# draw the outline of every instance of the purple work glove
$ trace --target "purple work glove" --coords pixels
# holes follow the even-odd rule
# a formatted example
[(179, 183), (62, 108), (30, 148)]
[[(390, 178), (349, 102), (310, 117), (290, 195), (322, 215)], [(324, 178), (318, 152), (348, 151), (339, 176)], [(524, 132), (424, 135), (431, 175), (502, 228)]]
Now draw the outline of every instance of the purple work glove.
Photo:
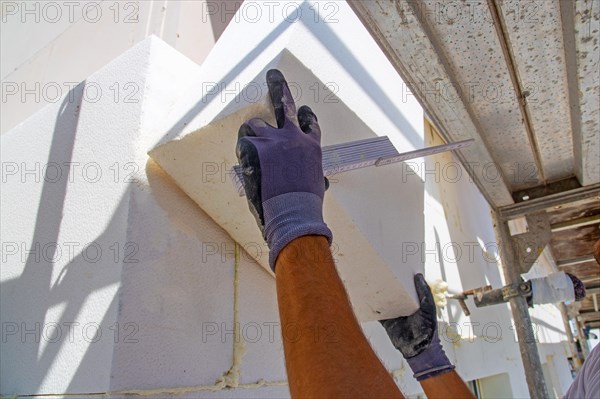
[(420, 304), (420, 310), (409, 316), (380, 321), (386, 330), (393, 344), (402, 354), (412, 369), (415, 378), (419, 381), (453, 370), (455, 367), (451, 364), (444, 351), (438, 336), (437, 328), (436, 309), (431, 291), (422, 274), (414, 275), (414, 281)]
[(244, 171), (244, 186), (250, 210), (253, 214), (270, 249), (269, 260), (271, 268), (275, 272), (275, 262), (280, 251), (289, 243), (296, 238), (307, 235), (321, 235), (326, 237), (331, 244), (332, 234), (322, 218), (322, 206), (326, 183), (323, 173), (320, 141), (321, 133), (316, 116), (308, 106), (302, 106), (296, 115), (296, 108), (285, 78), (279, 70), (268, 70), (266, 78), (270, 97), (278, 127), (274, 127), (257, 117), (244, 123), (239, 130), (236, 151), (239, 162)]

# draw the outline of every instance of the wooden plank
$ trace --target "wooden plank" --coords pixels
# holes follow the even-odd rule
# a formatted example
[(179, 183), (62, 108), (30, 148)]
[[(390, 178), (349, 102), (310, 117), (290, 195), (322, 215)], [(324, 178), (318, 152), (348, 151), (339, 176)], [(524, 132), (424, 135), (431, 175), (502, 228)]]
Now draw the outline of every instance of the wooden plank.
[(600, 265), (594, 261), (590, 261), (585, 263), (574, 265), (567, 266), (563, 266), (559, 267), (559, 270), (570, 273), (577, 276), (579, 278), (586, 284), (586, 287), (591, 284), (600, 284)]
[(551, 247), (554, 257), (557, 262), (578, 258), (587, 255), (591, 255), (593, 251), (593, 246), (600, 238), (600, 222), (593, 225), (585, 226), (574, 229), (556, 232), (552, 234)]
[(600, 202), (598, 196), (584, 199), (561, 205), (556, 206), (547, 210), (550, 222), (551, 225), (576, 219), (598, 215), (600, 214)]

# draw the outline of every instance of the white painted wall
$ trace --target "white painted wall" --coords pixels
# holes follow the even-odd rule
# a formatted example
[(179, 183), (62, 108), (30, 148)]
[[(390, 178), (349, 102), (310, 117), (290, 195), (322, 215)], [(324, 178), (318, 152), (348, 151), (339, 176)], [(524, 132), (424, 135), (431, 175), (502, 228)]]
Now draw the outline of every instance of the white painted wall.
[[(202, 74), (204, 69), (191, 61), (202, 62), (220, 30), (210, 33), (191, 8), (202, 2), (137, 2), (141, 22), (132, 26), (107, 20), (92, 24), (82, 18), (72, 23), (47, 24), (26, 22), (27, 29), (13, 20), (2, 22), (2, 82), (48, 83), (86, 82), (47, 106), (28, 95), (23, 103), (17, 94), (2, 100), (2, 191), (1, 202), (2, 266), (0, 270), (0, 314), (2, 330), (0, 373), (2, 395), (112, 392), (114, 396), (133, 391), (157, 398), (184, 393), (198, 397), (288, 397), (273, 278), (241, 251), (236, 265), (234, 242), (149, 159), (145, 153), (165, 138), (170, 115), (191, 110), (181, 106), (181, 97)], [(400, 246), (405, 262), (425, 262), (427, 279), (445, 278), (453, 292), (485, 285), (502, 286), (501, 271), (493, 259), (494, 238), (487, 206), (462, 169), (461, 178), (455, 181), (448, 154), (412, 164), (417, 173), (439, 161), (439, 172), (423, 176), (426, 190), (416, 194), (425, 205), (425, 240)], [(322, 44), (309, 48), (300, 40), (287, 45), (297, 53), (313, 51), (315, 55), (305, 63), (324, 82), (359, 81), (339, 87), (345, 104), (378, 132), (400, 131), (391, 138), (400, 149), (423, 146), (423, 110), (399, 115), (394, 107), (414, 107), (414, 100), (396, 86), (375, 86), (376, 74), (392, 68), (385, 61), (373, 66), (380, 54), (372, 52), (373, 59), (350, 62), (360, 46), (347, 51), (340, 44), (361, 36), (355, 20), (352, 34), (343, 35), (341, 22), (354, 18), (342, 3), (304, 4), (305, 18), (312, 20), (311, 5), (331, 21), (298, 26), (308, 36), (317, 36)], [(508, 372), (513, 397), (529, 396), (507, 305), (478, 310), (470, 301), (471, 316), (466, 318), (452, 301), (440, 313), (442, 341), (459, 372), (467, 381)], [(562, 325), (551, 305), (532, 310), (532, 316), (540, 321), (540, 353), (544, 363), (550, 363), (559, 389), (564, 392), (570, 381), (561, 335)], [(376, 321), (362, 324), (378, 355), (406, 394), (415, 395), (422, 391)], [(156, 39), (148, 39), (130, 48), (155, 31), (180, 53)], [(227, 17), (226, 8), (210, 9), (217, 21)], [(31, 43), (16, 41), (29, 31)], [(260, 36), (247, 36), (247, 43), (260, 42)], [(216, 244), (217, 251), (207, 252), (204, 244)], [(436, 241), (443, 252), (435, 262)], [(270, 59), (267, 52), (249, 55)], [(426, 145), (435, 144), (435, 138), (425, 137)], [(287, 39), (281, 32), (272, 41)], [(103, 11), (113, 3), (102, 2)], [(213, 116), (222, 109), (216, 103)]]
[[(466, 171), (450, 152), (429, 157), (414, 167), (421, 171), (425, 184), (425, 221), (426, 225), (424, 250), (414, 258), (423, 257), (426, 265), (426, 277), (433, 281), (440, 278), (448, 282), (450, 294), (488, 285), (498, 289), (504, 284), (489, 206), (471, 181)], [(471, 298), (467, 302), (471, 315), (465, 316), (457, 301), (448, 300), (448, 306), (438, 313), (442, 320), (457, 329), (456, 333), (441, 334), (442, 340), (451, 341), (458, 371), (466, 381), (503, 373), (508, 373), (513, 397), (528, 397), (528, 392), (512, 318), (508, 304), (477, 308)], [(549, 368), (554, 379), (548, 382), (550, 392), (558, 392), (559, 397), (566, 391), (572, 379), (567, 359), (566, 335), (559, 309), (553, 304), (537, 305), (530, 311), (535, 327), (542, 363), (552, 363)], [(542, 256), (528, 277), (543, 276), (554, 271), (548, 257)], [(442, 144), (441, 139), (434, 130), (426, 129), (426, 145)], [(495, 178), (491, 171), (488, 178)]]
[(26, 1), (1, 0), (0, 5), (1, 16), (0, 31), (0, 78), (2, 82), (2, 116), (0, 124), (0, 132), (4, 133), (49, 103), (55, 103), (74, 85), (86, 78), (126, 50), (150, 35), (156, 35), (195, 62), (202, 63), (241, 3), (236, 0), (156, 0), (150, 1), (136, 0)]

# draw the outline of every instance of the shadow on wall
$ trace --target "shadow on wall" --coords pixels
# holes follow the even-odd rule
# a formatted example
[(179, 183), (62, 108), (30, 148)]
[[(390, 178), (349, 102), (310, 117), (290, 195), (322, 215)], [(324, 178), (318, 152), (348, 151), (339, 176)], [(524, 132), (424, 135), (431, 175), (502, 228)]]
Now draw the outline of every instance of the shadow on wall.
[[(0, 299), (3, 329), (15, 326), (16, 335), (3, 334), (2, 351), (2, 395), (48, 393), (50, 385), (64, 387), (63, 393), (93, 393), (93, 387), (115, 390), (143, 387), (147, 384), (172, 385), (172, 371), (181, 367), (179, 382), (191, 386), (199, 385), (198, 377), (214, 373), (201, 383), (212, 383), (230, 367), (232, 343), (217, 336), (203, 341), (200, 336), (204, 324), (232, 326), (229, 309), (233, 310), (233, 254), (221, 261), (222, 254), (212, 254), (211, 262), (202, 262), (200, 243), (210, 240), (232, 248), (233, 241), (150, 160), (146, 169), (151, 189), (128, 185), (102, 234), (92, 239), (100, 248), (109, 249), (123, 232), (123, 221), (127, 219), (127, 241), (149, 246), (135, 255), (136, 262), (113, 261), (111, 253), (104, 254), (106, 261), (93, 263), (81, 252), (60, 270), (55, 260), (61, 256), (49, 250), (42, 256), (30, 253), (20, 277), (0, 284)], [(69, 177), (64, 175), (61, 182), (44, 182), (32, 243), (61, 243), (60, 231), (66, 207)], [(78, 119), (84, 81), (65, 100), (56, 122), (47, 164), (71, 162), (78, 128)], [(88, 321), (92, 326), (82, 339), (84, 323), (74, 324), (81, 319), (83, 307), (88, 312), (93, 295), (119, 284), (122, 288)], [(55, 336), (43, 329), (51, 324), (59, 326), (60, 336)], [(155, 230), (154, 239), (144, 241), (146, 229)], [(24, 325), (30, 331), (41, 325), (41, 331), (23, 334)], [(161, 208), (165, 211), (165, 216), (154, 211)]]
[[(441, 275), (441, 279), (446, 282), (448, 281), (446, 270), (446, 266), (442, 249), (440, 242), (441, 242), (438, 232), (434, 225), (433, 229), (434, 233), (436, 250), (439, 261)], [(461, 308), (458, 306), (446, 306), (448, 322), (456, 322), (460, 317)], [(451, 310), (454, 309), (454, 312)]]
[(123, 263), (122, 284), (119, 293), (119, 325), (129, 327), (114, 346), (111, 368), (110, 391), (137, 389), (151, 389), (159, 387), (211, 385), (231, 367), (234, 335), (227, 335), (224, 340), (220, 334), (207, 335), (207, 329), (216, 326), (233, 329), (233, 314), (235, 245), (225, 232), (189, 198), (151, 158), (146, 164), (145, 172), (149, 186), (132, 190), (129, 205), (127, 240), (141, 245), (135, 262)]
[(241, 5), (243, 1), (227, 1), (223, 0), (221, 4), (215, 4), (215, 1), (208, 0), (206, 2), (206, 12), (210, 15), (211, 26), (213, 33), (215, 42), (218, 40), (228, 25), (232, 20), (235, 14)]
[[(89, 277), (97, 265), (79, 255), (62, 269), (52, 286), (53, 260), (61, 257), (58, 246), (45, 247), (44, 243), (57, 243), (62, 222), (69, 176), (63, 176), (58, 182), (44, 180), (34, 232), (31, 242), (44, 245), (44, 254), (40, 257), (40, 251), (30, 253), (26, 260), (23, 272), (19, 278), (3, 282), (0, 286), (0, 301), (2, 305), (3, 330), (8, 327), (8, 323), (14, 323), (17, 329), (27, 328), (30, 333), (23, 336), (23, 331), (13, 337), (22, 345), (11, 344), (8, 336), (3, 336), (2, 351), (2, 375), (18, 391), (29, 393), (38, 392), (56, 361), (59, 350), (68, 343), (71, 336), (67, 333), (47, 339), (40, 339), (40, 330), (49, 310), (54, 307), (63, 308), (58, 325), (64, 327), (76, 320), (84, 303), (91, 293), (118, 282), (115, 274), (95, 274), (93, 279)], [(71, 162), (85, 81), (70, 91), (63, 103), (55, 123), (52, 141), (47, 164), (55, 163), (61, 165)], [(84, 370), (81, 364), (72, 382), (73, 388), (85, 392), (87, 387), (77, 385), (77, 376), (86, 372), (88, 377), (94, 375), (94, 363), (93, 359)], [(112, 221), (103, 234), (94, 240), (103, 248), (109, 248), (111, 238)], [(108, 331), (108, 320), (101, 320), (98, 328)], [(125, 210), (127, 204), (121, 203), (115, 219)], [(94, 345), (91, 345), (86, 357), (93, 356)], [(115, 297), (109, 307), (117, 306)]]
[[(486, 258), (488, 254), (483, 252), (483, 248), (478, 245), (475, 247), (471, 246), (477, 243), (477, 230), (481, 231), (491, 227), (491, 220), (482, 216), (479, 224), (469, 226), (465, 221), (471, 215), (463, 215), (458, 207), (452, 208), (456, 211), (456, 215), (447, 215), (448, 207), (444, 206), (445, 220), (456, 219), (463, 220), (464, 225), (457, 226), (449, 222), (446, 226), (449, 237), (449, 242), (442, 242), (437, 229), (434, 227), (436, 250), (443, 280), (448, 281), (447, 276), (457, 273), (463, 290), (478, 288), (489, 284), (496, 288), (501, 288), (501, 282), (500, 269), (491, 264)], [(465, 301), (472, 315), (465, 316), (457, 301), (449, 300), (448, 310), (448, 322), (458, 322), (460, 318), (468, 317), (471, 322), (484, 326), (492, 322), (499, 322), (505, 329), (511, 326), (511, 315), (509, 309), (501, 304), (477, 309), (471, 297)], [(457, 192), (465, 195), (463, 201), (469, 201), (468, 196), (473, 193), (456, 186)], [(445, 200), (427, 191), (433, 198), (441, 204)], [(453, 196), (449, 200), (460, 200), (460, 196)], [(446, 193), (455, 188), (445, 189)], [(474, 212), (478, 211), (478, 207), (473, 207)], [(455, 311), (450, 311), (453, 306)], [(454, 249), (449, 252), (448, 248)], [(455, 183), (444, 183), (448, 185)]]
[[(278, 25), (254, 48), (242, 58), (242, 60), (228, 70), (221, 80), (223, 82), (230, 82), (235, 80), (247, 65), (270, 45), (270, 43), (283, 33), (292, 24), (288, 21), (284, 20)], [(199, 114), (211, 103), (216, 99), (220, 98), (221, 91), (225, 88), (225, 85), (217, 85), (216, 90), (210, 91), (204, 95), (196, 103), (184, 116), (179, 119), (155, 145), (163, 144), (169, 141), (179, 134), (190, 121)], [(195, 88), (197, 92), (202, 93), (201, 88)]]
[[(348, 48), (324, 21), (319, 19), (319, 23), (314, 24), (313, 32), (315, 36), (331, 53), (336, 55), (340, 65), (358, 82), (364, 92), (378, 105), (388, 118), (389, 120), (394, 122), (399, 129), (414, 148), (421, 148), (423, 145), (423, 141), (419, 134), (413, 127), (405, 117), (398, 109), (398, 104), (393, 101), (387, 96), (375, 77), (361, 64), (360, 60), (356, 58)], [(308, 7), (307, 3), (303, 3), (303, 7)]]
[[(426, 157), (424, 168), (427, 173), (425, 187), (427, 194), (431, 201), (429, 205), (431, 212), (430, 222), (437, 260), (434, 264), (439, 265), (442, 279), (451, 284), (450, 290), (465, 290), (482, 287), (489, 284), (496, 288), (500, 288), (502, 284), (501, 272), (494, 260), (497, 254), (487, 251), (496, 251), (497, 247), (488, 205), (462, 167), (450, 152)], [(502, 304), (477, 309), (471, 297), (465, 301), (470, 311), (470, 316), (465, 316), (457, 300), (449, 299), (445, 311), (448, 322), (460, 337), (446, 336), (454, 345), (457, 358), (457, 367), (471, 379), (505, 371), (509, 368), (520, 367), (511, 360), (518, 357), (518, 347), (514, 342), (512, 320), (508, 306)], [(426, 140), (428, 145), (442, 144), (441, 139), (430, 123), (426, 122)], [(477, 366), (478, 362), (489, 356), (497, 356), (498, 362), (486, 363), (486, 367)], [(453, 166), (458, 172), (450, 173), (447, 165)]]
[[(378, 104), (389, 119), (394, 122), (410, 143), (416, 148), (422, 147), (423, 142), (419, 134), (398, 109), (398, 105), (388, 97), (377, 81), (353, 54), (347, 46), (340, 40), (326, 22), (319, 15), (312, 25), (306, 26), (326, 48), (340, 60), (339, 65), (349, 73), (374, 102)], [(253, 48), (235, 65), (224, 74), (220, 81), (228, 83), (234, 81), (245, 67), (249, 63), (268, 47), (272, 42), (295, 23), (304, 23), (302, 19), (298, 21), (285, 19), (275, 26), (271, 30), (257, 46)], [(173, 125), (156, 145), (164, 143), (170, 140), (182, 131), (187, 124), (213, 101), (218, 98), (227, 85), (217, 85), (215, 89), (206, 94), (178, 121)], [(299, 7), (298, 15), (314, 17), (314, 13), (310, 4), (305, 1)], [(210, 16), (216, 19), (215, 24), (219, 26), (227, 25), (217, 14)], [(218, 31), (219, 36), (224, 31)], [(217, 36), (217, 31), (215, 31), (215, 39)]]
[[(460, 281), (460, 289), (467, 290), (481, 287), (489, 284), (500, 289), (502, 280), (498, 266), (495, 262), (498, 253), (488, 253), (489, 250), (497, 250), (489, 206), (465, 170), (451, 152), (426, 157), (423, 166), (425, 177), (425, 189), (428, 195), (436, 204), (431, 206), (438, 209), (439, 216), (432, 218), (437, 260), (440, 266), (442, 280), (456, 282), (456, 276)], [(476, 308), (471, 298), (465, 301), (471, 313), (469, 318), (472, 322), (484, 324), (488, 322), (500, 321), (504, 325), (509, 326), (511, 319), (508, 309), (499, 304), (494, 307)], [(448, 309), (448, 322), (456, 322), (465, 317), (457, 301), (450, 299)], [(435, 128), (426, 120), (426, 141), (429, 146), (443, 144), (442, 140)], [(456, 312), (451, 311), (452, 306)]]
[[(54, 259), (56, 254), (49, 251), (41, 260), (31, 253), (25, 261), (24, 271), (19, 278), (2, 282), (0, 286), (0, 299), (3, 321), (23, 322), (30, 326), (45, 320), (49, 310), (53, 308), (60, 309), (61, 313), (58, 324), (72, 323), (80, 315), (82, 307), (92, 293), (120, 282), (120, 273), (93, 273), (98, 266), (79, 255), (61, 270), (56, 282), (52, 285), (54, 263), (43, 259)], [(2, 375), (16, 390), (26, 394), (38, 392), (47, 381), (61, 349), (69, 340), (68, 333), (63, 335), (50, 345), (40, 339), (32, 343), (26, 342), (19, 345), (2, 345)], [(392, 120), (396, 120), (401, 131), (407, 132), (407, 139), (416, 146), (420, 146), (419, 137), (397, 111), (396, 107), (352, 54), (334, 35), (326, 23), (318, 23), (317, 35), (331, 38), (322, 43), (346, 61), (343, 65), (361, 84), (366, 93), (382, 106), (386, 114)], [(32, 239), (32, 243), (49, 243), (58, 242), (65, 209), (65, 202), (69, 178), (66, 176), (58, 182), (44, 182)], [(77, 133), (79, 113), (85, 81), (69, 92), (56, 119), (47, 164), (55, 163), (60, 164), (71, 162)], [(89, 382), (100, 378), (97, 368), (100, 359), (110, 359), (111, 353), (106, 353), (106, 345), (89, 345), (70, 382), (67, 392), (89, 392)], [(267, 47), (270, 42), (290, 26), (290, 22), (284, 21), (273, 28), (263, 41), (225, 74), (223, 81), (233, 81), (247, 63)], [(125, 193), (112, 218), (101, 235), (94, 240), (104, 248), (109, 248), (114, 241), (112, 232), (120, 231), (123, 218), (127, 217), (129, 192)], [(207, 104), (219, 95), (212, 94), (214, 98), (201, 98), (189, 112), (169, 130), (168, 134), (179, 133), (186, 122), (202, 111)], [(101, 331), (110, 331), (110, 321), (105, 317), (98, 324)], [(225, 27), (213, 21), (213, 31), (216, 37), (221, 35)], [(119, 306), (117, 295), (110, 304), (106, 315), (114, 314), (115, 307)], [(308, 10), (303, 15), (313, 15)], [(306, 2), (301, 7), (310, 7)], [(112, 263), (115, 268), (120, 266)]]
[[(473, 380), (500, 373), (518, 373), (521, 366), (518, 360), (518, 347), (513, 337), (513, 329), (510, 311), (506, 305), (497, 305), (481, 308), (476, 307), (471, 297), (465, 301), (470, 313), (469, 317), (465, 315), (457, 300), (449, 299), (445, 311), (447, 315), (447, 323), (440, 324), (440, 339), (447, 343), (451, 343), (454, 350), (454, 363), (464, 379)], [(433, 227), (436, 249), (442, 279), (460, 285), (460, 289), (465, 290), (480, 287), (492, 282), (495, 288), (499, 288), (500, 274), (498, 267), (491, 267), (482, 259), (469, 259), (465, 251), (465, 241), (470, 245), (476, 244), (476, 234), (487, 227), (485, 218), (482, 218), (480, 225), (473, 226), (469, 229), (462, 229), (466, 224), (458, 227), (449, 220), (454, 217), (461, 218), (460, 210), (456, 215), (448, 215), (448, 209), (444, 205), (444, 217), (440, 222), (439, 229)], [(458, 250), (451, 255), (448, 244), (457, 245), (463, 252), (461, 258), (457, 259)], [(469, 192), (457, 186), (456, 190), (468, 199)], [(429, 192), (440, 204), (443, 199)], [(450, 194), (450, 201), (458, 199)], [(454, 186), (444, 191), (446, 195)], [(491, 358), (495, 358), (495, 362), (487, 362)], [(445, 239), (441, 239), (440, 232), (443, 237), (446, 232)]]
[[(79, 254), (60, 270), (59, 277), (53, 278), (53, 270), (57, 267), (53, 260), (61, 258), (58, 246), (49, 246), (41, 257), (39, 251), (27, 255), (22, 273), (18, 278), (3, 281), (0, 285), (0, 299), (3, 327), (3, 338), (0, 367), (3, 380), (2, 394), (31, 394), (39, 392), (43, 385), (47, 384), (49, 378), (64, 378), (70, 372), (50, 374), (57, 363), (59, 354), (65, 345), (72, 344), (67, 328), (71, 328), (91, 294), (111, 285), (120, 283), (120, 273), (93, 273), (98, 266)], [(70, 168), (66, 168), (66, 174), (56, 181), (44, 179), (31, 243), (58, 243), (64, 214)], [(62, 165), (71, 163), (86, 80), (82, 81), (65, 96), (54, 125), (52, 140), (46, 165), (56, 164)], [(97, 366), (113, 354), (106, 352), (106, 346), (90, 344), (80, 362), (65, 392), (89, 392), (90, 378), (95, 381), (99, 376)], [(120, 231), (123, 218), (127, 217), (128, 201), (121, 200), (113, 216), (103, 233), (92, 241), (102, 248), (110, 248), (114, 241), (112, 231)], [(91, 329), (90, 336), (95, 331), (110, 332), (114, 320), (106, 318), (118, 307), (118, 295), (115, 294), (102, 320), (94, 320), (96, 329)], [(52, 319), (59, 327), (62, 333), (49, 341), (40, 337), (49, 312), (60, 312), (60, 318)], [(211, 24), (216, 41), (233, 17), (233, 11), (222, 20), (220, 15), (211, 15)], [(17, 331), (15, 336), (16, 343), (12, 342), (8, 334), (13, 326)], [(22, 335), (23, 326), (32, 332)], [(122, 198), (129, 198), (129, 192), (125, 192)], [(236, 11), (242, 2), (235, 2)], [(12, 392), (7, 392), (9, 381)], [(113, 262), (114, 268), (121, 267)]]

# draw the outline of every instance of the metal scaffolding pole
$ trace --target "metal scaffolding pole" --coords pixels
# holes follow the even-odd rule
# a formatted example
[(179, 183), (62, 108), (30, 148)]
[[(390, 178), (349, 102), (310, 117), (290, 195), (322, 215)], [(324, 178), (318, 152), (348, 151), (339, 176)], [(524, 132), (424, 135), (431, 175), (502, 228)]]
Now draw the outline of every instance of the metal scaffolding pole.
[[(536, 337), (533, 329), (526, 299), (519, 294), (510, 298), (509, 302), (515, 324), (515, 328), (529, 392), (532, 399), (543, 399), (548, 398), (548, 394), (536, 341)], [(518, 252), (515, 248), (515, 244), (510, 233), (507, 220), (503, 220), (494, 212), (492, 212), (496, 234), (499, 244), (503, 272), (507, 284), (521, 283), (521, 271), (519, 263)]]
[(565, 331), (569, 345), (570, 354), (573, 361), (573, 365), (576, 371), (580, 370), (581, 364), (576, 346), (574, 337), (571, 329), (570, 320), (568, 312), (567, 307), (563, 301), (559, 305), (559, 309), (563, 320)]
[(588, 357), (590, 352), (587, 339), (585, 335), (583, 327), (580, 316), (577, 316), (575, 320), (576, 320), (576, 324), (578, 331), (578, 338), (580, 345), (581, 350), (584, 360)]

